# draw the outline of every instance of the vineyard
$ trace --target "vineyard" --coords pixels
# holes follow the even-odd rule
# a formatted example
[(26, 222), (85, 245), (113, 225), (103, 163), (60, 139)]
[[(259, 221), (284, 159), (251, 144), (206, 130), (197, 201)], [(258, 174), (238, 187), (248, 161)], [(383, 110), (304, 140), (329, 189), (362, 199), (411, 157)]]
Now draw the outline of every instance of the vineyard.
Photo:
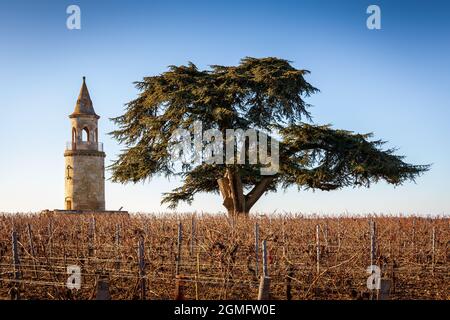
[[(367, 270), (370, 265), (379, 266), (381, 278), (389, 283), (387, 295), (389, 299), (450, 299), (450, 218), (398, 217), (379, 216), (363, 217), (340, 216), (336, 217), (306, 216), (289, 214), (252, 216), (248, 218), (232, 219), (224, 215), (197, 214), (169, 215), (58, 215), (48, 214), (0, 214), (0, 299), (45, 299), (66, 300), (97, 299), (102, 296), (108, 299), (257, 299), (263, 282), (264, 297), (277, 300), (322, 299), (379, 299), (379, 290), (369, 290), (367, 284), (370, 274)], [(80, 289), (69, 289), (67, 285), (72, 266), (80, 267)]]

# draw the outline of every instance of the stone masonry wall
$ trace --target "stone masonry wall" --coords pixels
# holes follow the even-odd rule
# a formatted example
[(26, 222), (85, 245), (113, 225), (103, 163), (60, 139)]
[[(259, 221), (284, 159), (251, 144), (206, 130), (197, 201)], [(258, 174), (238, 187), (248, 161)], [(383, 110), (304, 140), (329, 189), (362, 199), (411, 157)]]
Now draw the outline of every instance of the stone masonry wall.
[[(65, 166), (66, 170), (65, 179), (65, 210), (105, 210), (105, 188), (104, 165), (104, 153), (96, 151), (87, 152), (77, 151), (65, 152)], [(68, 209), (68, 201), (70, 201), (71, 207)]]

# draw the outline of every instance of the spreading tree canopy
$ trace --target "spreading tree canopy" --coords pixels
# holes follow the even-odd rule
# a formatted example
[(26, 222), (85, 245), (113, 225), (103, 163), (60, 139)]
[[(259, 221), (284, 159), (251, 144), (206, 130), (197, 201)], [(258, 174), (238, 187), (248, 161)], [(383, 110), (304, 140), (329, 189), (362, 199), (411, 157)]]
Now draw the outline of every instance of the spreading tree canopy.
[[(360, 186), (369, 187), (371, 183), (383, 180), (394, 185), (400, 185), (429, 169), (427, 165), (414, 165), (403, 162), (404, 157), (395, 154), (396, 150), (383, 148), (384, 141), (373, 139), (372, 134), (359, 134), (344, 130), (337, 130), (328, 125), (316, 125), (312, 122), (305, 98), (319, 91), (304, 79), (309, 71), (296, 69), (286, 60), (271, 57), (259, 59), (246, 57), (236, 66), (212, 65), (209, 70), (199, 70), (192, 62), (185, 66), (170, 66), (168, 71), (156, 76), (146, 77), (135, 84), (140, 93), (137, 98), (126, 104), (126, 111), (122, 116), (112, 119), (118, 127), (111, 135), (126, 147), (111, 166), (113, 181), (122, 183), (143, 181), (158, 175), (181, 177), (183, 182), (181, 186), (164, 195), (162, 202), (173, 208), (181, 201), (192, 203), (195, 194), (200, 192), (221, 193), (223, 204), (229, 214), (247, 214), (264, 193), (295, 185), (300, 189), (316, 189), (330, 191), (349, 186)], [(226, 129), (254, 130), (268, 134), (269, 141), (278, 141), (279, 166), (276, 174), (266, 175), (261, 173), (262, 163), (184, 163), (178, 166), (171, 152), (176, 142), (172, 137), (178, 129), (191, 129), (196, 121), (201, 121), (204, 130), (217, 129), (227, 140)]]

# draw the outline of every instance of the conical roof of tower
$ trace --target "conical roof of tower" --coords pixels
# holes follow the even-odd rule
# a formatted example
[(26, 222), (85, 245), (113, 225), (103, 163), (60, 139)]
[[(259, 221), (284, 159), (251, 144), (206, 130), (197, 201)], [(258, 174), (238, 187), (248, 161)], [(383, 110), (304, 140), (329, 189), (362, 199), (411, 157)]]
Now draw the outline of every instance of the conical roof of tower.
[(85, 77), (83, 77), (83, 81), (78, 98), (76, 104), (74, 112), (70, 115), (70, 117), (74, 117), (82, 115), (98, 116), (95, 112), (92, 101), (90, 97), (88, 89), (86, 84)]

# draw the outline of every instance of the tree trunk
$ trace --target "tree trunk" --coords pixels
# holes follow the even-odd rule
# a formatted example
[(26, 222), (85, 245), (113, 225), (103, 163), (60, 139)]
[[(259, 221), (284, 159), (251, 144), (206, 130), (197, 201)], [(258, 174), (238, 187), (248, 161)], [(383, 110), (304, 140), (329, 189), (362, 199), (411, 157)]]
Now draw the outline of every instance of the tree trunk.
[(235, 169), (227, 168), (224, 177), (217, 180), (218, 186), (223, 199), (223, 204), (230, 216), (248, 216), (250, 210), (268, 188), (273, 181), (275, 177), (271, 176), (263, 177), (259, 183), (245, 196), (244, 193), (241, 177), (238, 168)]
[(227, 210), (229, 214), (234, 212), (233, 199), (232, 199), (230, 187), (228, 178), (225, 176), (226, 177), (217, 180), (220, 192), (222, 196), (223, 200), (223, 204), (224, 206)]

